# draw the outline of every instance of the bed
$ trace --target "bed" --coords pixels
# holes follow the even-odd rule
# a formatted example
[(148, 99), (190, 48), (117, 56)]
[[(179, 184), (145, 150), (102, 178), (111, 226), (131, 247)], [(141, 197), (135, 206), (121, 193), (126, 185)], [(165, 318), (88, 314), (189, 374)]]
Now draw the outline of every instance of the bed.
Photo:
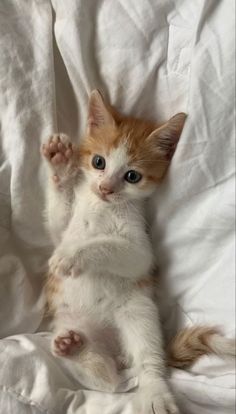
[[(46, 172), (39, 153), (40, 145), (52, 131), (65, 131), (77, 143), (84, 128), (88, 95), (93, 88), (97, 88), (124, 113), (145, 117), (162, 122), (175, 113), (185, 111), (189, 115), (168, 175), (149, 206), (155, 251), (161, 274), (165, 280), (166, 290), (162, 306), (165, 333), (170, 336), (183, 327), (204, 324), (220, 326), (227, 337), (235, 337), (234, 222), (235, 215), (234, 107), (234, 3), (228, 0), (113, 0), (26, 0), (1, 0), (0, 8), (0, 253), (0, 412), (6, 414), (131, 414), (130, 400), (138, 379), (131, 375), (115, 394), (86, 390), (78, 372), (70, 361), (52, 356), (49, 349), (51, 334), (42, 325), (44, 298), (42, 293), (43, 277), (52, 247), (43, 219)], [(172, 369), (170, 381), (182, 414), (233, 414), (235, 409), (235, 368), (233, 362), (206, 355), (187, 371)]]

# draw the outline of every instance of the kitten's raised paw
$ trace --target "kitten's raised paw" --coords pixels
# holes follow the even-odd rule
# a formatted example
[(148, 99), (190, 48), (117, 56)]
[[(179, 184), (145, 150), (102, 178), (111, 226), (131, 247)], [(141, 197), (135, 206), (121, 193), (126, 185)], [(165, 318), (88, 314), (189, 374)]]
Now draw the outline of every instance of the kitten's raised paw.
[(83, 344), (80, 334), (72, 330), (69, 330), (56, 337), (53, 341), (52, 347), (52, 351), (55, 355), (60, 356), (65, 356), (70, 355), (77, 351)]
[(60, 134), (55, 134), (51, 135), (46, 143), (42, 145), (42, 153), (45, 157), (52, 165), (57, 166), (63, 164), (65, 164), (72, 158), (73, 154), (73, 146), (71, 142), (69, 137), (65, 134), (59, 133)]

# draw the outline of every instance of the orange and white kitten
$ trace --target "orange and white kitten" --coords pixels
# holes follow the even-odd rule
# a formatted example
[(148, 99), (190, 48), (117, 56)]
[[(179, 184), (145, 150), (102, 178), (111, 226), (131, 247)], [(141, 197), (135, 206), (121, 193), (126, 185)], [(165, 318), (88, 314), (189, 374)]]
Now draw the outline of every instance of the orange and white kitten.
[[(42, 151), (48, 162), (50, 174), (47, 191), (47, 218), (55, 250), (49, 262), (49, 273), (46, 289), (49, 307), (54, 316), (55, 332), (52, 343), (52, 350), (55, 355), (73, 358), (79, 370), (83, 367), (83, 379), (87, 387), (105, 391), (114, 391), (122, 380), (121, 367), (131, 363), (139, 376), (139, 390), (134, 400), (134, 413), (151, 414), (179, 413), (166, 381), (166, 371), (157, 305), (153, 299), (153, 285), (150, 277), (154, 261), (152, 248), (146, 226), (145, 213), (145, 204), (165, 174), (182, 131), (186, 117), (184, 113), (179, 113), (161, 126), (138, 119), (123, 117), (112, 108), (106, 105), (98, 91), (93, 91), (89, 102), (87, 134), (79, 148), (74, 147), (65, 134), (54, 134), (43, 146)], [(235, 355), (235, 341), (224, 338), (216, 329), (207, 327), (194, 327), (180, 332), (171, 343), (166, 355), (170, 366), (188, 367), (203, 354)]]
[(49, 278), (48, 287), (50, 306), (54, 310), (55, 332), (52, 344), (53, 353), (60, 356), (73, 356), (78, 363), (86, 368), (90, 378), (90, 386), (97, 389), (115, 390), (120, 380), (119, 371), (121, 362), (130, 363), (136, 369), (139, 379), (139, 389), (133, 401), (134, 413), (151, 414), (179, 413), (166, 379), (166, 370), (163, 353), (162, 338), (157, 306), (153, 299), (153, 289), (147, 278), (151, 274), (154, 262), (152, 247), (147, 230), (145, 216), (145, 204), (165, 174), (182, 131), (186, 117), (184, 113), (177, 114), (166, 123), (159, 127), (155, 124), (138, 119), (122, 117), (106, 104), (98, 91), (93, 91), (89, 102), (87, 135), (78, 149), (73, 147), (68, 137), (62, 134), (52, 136), (43, 147), (43, 153), (48, 160), (53, 177), (49, 182), (48, 193), (47, 213), (51, 234), (55, 244), (55, 250), (49, 262)]

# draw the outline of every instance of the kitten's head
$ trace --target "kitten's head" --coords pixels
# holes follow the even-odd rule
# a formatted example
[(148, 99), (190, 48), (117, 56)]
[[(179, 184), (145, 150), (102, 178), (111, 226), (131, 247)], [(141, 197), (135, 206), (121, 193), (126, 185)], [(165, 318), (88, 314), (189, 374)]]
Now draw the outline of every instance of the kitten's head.
[(177, 114), (166, 123), (161, 126), (140, 119), (128, 118), (122, 116), (106, 105), (99, 92), (96, 90), (91, 93), (89, 104), (87, 134), (81, 146), (81, 165), (92, 191), (98, 195), (102, 200), (109, 202), (118, 202), (130, 200), (136, 200), (149, 197), (163, 178), (173, 155), (184, 125), (186, 115), (182, 113)]

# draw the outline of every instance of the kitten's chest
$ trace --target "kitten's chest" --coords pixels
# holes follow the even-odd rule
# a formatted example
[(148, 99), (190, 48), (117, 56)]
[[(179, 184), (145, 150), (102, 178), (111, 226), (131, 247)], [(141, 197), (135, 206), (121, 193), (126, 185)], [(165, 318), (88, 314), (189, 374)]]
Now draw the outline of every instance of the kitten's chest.
[(77, 204), (75, 212), (78, 221), (80, 232), (80, 236), (87, 239), (93, 236), (104, 234), (109, 235), (117, 235), (125, 233), (125, 219), (116, 209), (106, 205), (105, 202), (97, 202), (93, 200), (84, 198)]

